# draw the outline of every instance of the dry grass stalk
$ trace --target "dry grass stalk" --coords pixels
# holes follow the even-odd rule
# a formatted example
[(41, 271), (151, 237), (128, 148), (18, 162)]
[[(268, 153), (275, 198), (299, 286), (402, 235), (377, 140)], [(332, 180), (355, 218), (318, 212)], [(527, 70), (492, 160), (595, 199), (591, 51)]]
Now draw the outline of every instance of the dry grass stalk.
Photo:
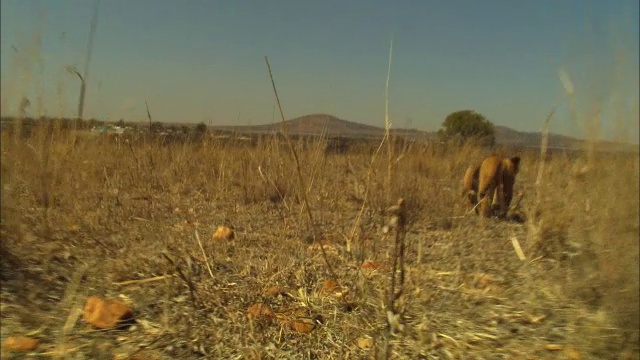
[(538, 218), (537, 214), (541, 206), (541, 198), (543, 190), (542, 185), (547, 154), (549, 131), (549, 123), (555, 112), (555, 106), (549, 113), (544, 123), (543, 131), (541, 136), (540, 157), (538, 164), (537, 176), (534, 185), (536, 192), (536, 197), (528, 218), (529, 232), (527, 236), (529, 245), (539, 241), (541, 224), (542, 220)]
[(355, 237), (356, 232), (361, 222), (369, 197), (371, 182), (371, 176), (374, 164), (381, 149), (385, 142), (388, 144), (388, 158), (387, 175), (385, 196), (387, 205), (390, 201), (391, 193), (391, 186), (393, 167), (393, 151), (392, 144), (390, 141), (390, 122), (388, 110), (389, 101), (388, 100), (388, 96), (392, 57), (393, 51), (393, 37), (390, 43), (388, 71), (385, 86), (385, 129), (383, 137), (372, 156), (370, 160), (366, 178), (366, 183), (361, 207), (353, 226), (349, 237), (347, 237), (347, 252), (351, 253), (351, 245)]
[(449, 217), (449, 218), (454, 219), (461, 219), (466, 217), (471, 214), (475, 212), (476, 208), (482, 204), (486, 199), (486, 197), (479, 201), (469, 210), (465, 212), (465, 214), (458, 216)]
[(215, 279), (214, 275), (211, 268), (207, 255), (204, 249), (198, 232), (197, 230), (198, 229), (194, 230), (195, 236), (196, 239), (204, 259), (206, 267), (212, 279)]
[[(87, 266), (83, 266), (77, 270), (66, 289), (62, 304), (71, 308), (57, 340), (57, 345), (60, 349), (64, 349), (66, 347), (65, 342), (66, 337), (71, 331), (82, 313), (82, 309), (79, 306), (80, 283), (82, 278), (87, 270)], [(64, 359), (64, 353), (58, 355), (59, 359)]]
[[(308, 196), (306, 189), (298, 155), (292, 143), (287, 130), (285, 117), (277, 91), (271, 68), (267, 57), (265, 55), (265, 60), (278, 106), (281, 117), (282, 130), (290, 151), (294, 159), (299, 186), (300, 192), (299, 190), (308, 219), (308, 229), (314, 242), (318, 241), (316, 226), (312, 212), (312, 211), (309, 205)], [(329, 260), (324, 246), (320, 246), (321, 253), (326, 266), (330, 274), (334, 279), (338, 279), (338, 278)], [(351, 307), (352, 306), (348, 300), (342, 295), (342, 299), (347, 307)]]
[(371, 178), (373, 170), (374, 165), (378, 155), (384, 144), (388, 139), (388, 133), (385, 133), (383, 137), (370, 159), (369, 165), (367, 171), (366, 178), (366, 182), (364, 191), (363, 200), (359, 211), (351, 230), (350, 235), (347, 239), (347, 252), (351, 253), (351, 245), (355, 237), (357, 230), (361, 223), (366, 207), (368, 204), (371, 186)]
[(388, 158), (387, 169), (386, 192), (385, 191), (386, 199), (386, 203), (390, 203), (391, 199), (391, 193), (393, 177), (392, 178), (394, 165), (393, 160), (393, 140), (392, 142), (389, 134), (391, 125), (389, 117), (389, 113), (388, 109), (389, 105), (389, 86), (391, 67), (392, 63), (393, 45), (393, 37), (390, 42), (389, 56), (388, 71), (385, 86), (385, 137), (383, 137), (387, 139), (387, 144)]
[(523, 261), (526, 260), (526, 256), (525, 256), (523, 251), (519, 243), (519, 242), (515, 236), (512, 236), (511, 239), (512, 244), (517, 255), (518, 255), (519, 259)]
[(555, 107), (549, 113), (546, 118), (544, 124), (543, 130), (541, 136), (540, 154), (540, 158), (537, 175), (535, 183), (536, 191), (536, 206), (539, 206), (541, 193), (541, 189), (544, 172), (544, 169), (547, 155), (549, 132), (549, 123), (555, 112)]
[(163, 275), (161, 276), (157, 276), (149, 278), (136, 280), (130, 280), (118, 282), (113, 282), (113, 285), (119, 286), (136, 285), (163, 280), (175, 276), (173, 275)]
[(258, 172), (262, 179), (274, 189), (277, 193), (284, 205), (288, 212), (290, 209), (285, 197), (272, 179), (268, 177), (264, 174), (261, 166), (258, 166)]
[(188, 287), (191, 300), (192, 304), (194, 308), (199, 308), (197, 292), (196, 286), (192, 278), (191, 273), (191, 261), (188, 256), (186, 262), (187, 274), (182, 270), (182, 266), (179, 264), (166, 252), (162, 252), (162, 256), (172, 265), (173, 265), (179, 276), (184, 282)]
[(152, 117), (149, 108), (147, 100), (145, 100), (145, 107), (147, 116), (149, 123), (149, 128), (151, 131), (152, 125)]

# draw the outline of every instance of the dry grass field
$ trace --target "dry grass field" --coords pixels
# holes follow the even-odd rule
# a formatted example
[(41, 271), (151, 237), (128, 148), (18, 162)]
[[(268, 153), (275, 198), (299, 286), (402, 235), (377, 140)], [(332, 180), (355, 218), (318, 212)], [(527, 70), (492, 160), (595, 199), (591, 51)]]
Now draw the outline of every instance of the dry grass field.
[[(266, 136), (253, 145), (213, 139), (165, 146), (152, 139), (135, 139), (117, 144), (104, 138), (81, 139), (52, 125), (23, 138), (3, 129), (1, 143), (1, 337), (28, 336), (40, 342), (36, 349), (25, 355), (3, 350), (2, 358), (129, 359), (371, 359), (376, 358), (413, 359), (639, 359), (639, 155), (553, 153), (546, 160), (540, 183), (536, 184), (541, 155), (536, 152), (521, 152), (522, 162), (515, 188), (525, 196), (512, 214), (523, 221), (487, 220), (468, 214), (461, 195), (461, 180), (468, 165), (478, 162), (492, 150), (469, 147), (449, 148), (416, 143), (396, 149), (390, 158), (386, 146), (373, 158), (374, 148), (353, 148), (344, 154), (325, 153), (325, 139), (306, 144), (295, 143), (299, 170), (287, 145)], [(390, 335), (387, 312), (394, 253), (394, 230), (386, 234), (382, 230), (388, 219), (385, 209), (404, 197), (408, 221), (404, 230), (404, 285), (394, 308), (400, 316)], [(135, 322), (119, 329), (97, 330), (84, 321), (81, 312), (89, 296), (121, 297), (133, 310)], [(218, 240), (211, 236), (221, 224), (235, 230), (234, 239)], [(267, 316), (248, 318), (247, 311), (257, 302), (270, 306)], [(518, 258), (513, 239), (521, 246), (525, 259)]]

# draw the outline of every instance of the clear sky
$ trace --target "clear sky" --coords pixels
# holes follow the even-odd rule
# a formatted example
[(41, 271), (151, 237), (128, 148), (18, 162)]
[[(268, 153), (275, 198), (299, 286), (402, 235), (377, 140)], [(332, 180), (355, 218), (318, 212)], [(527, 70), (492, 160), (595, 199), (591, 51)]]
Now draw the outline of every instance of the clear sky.
[[(390, 90), (390, 114), (394, 127), (409, 127), (432, 131), (438, 129), (447, 114), (462, 109), (475, 109), (496, 124), (526, 131), (538, 131), (552, 106), (561, 104), (551, 131), (582, 137), (583, 127), (568, 120), (563, 87), (558, 77), (558, 68), (564, 67), (574, 83), (580, 111), (586, 114), (597, 99), (607, 105), (603, 115), (606, 122), (627, 121), (625, 134), (638, 142), (638, 0), (547, 0), (527, 1), (505, 0), (401, 0), (248, 0), (226, 1), (204, 0), (102, 0), (89, 73), (85, 116), (109, 120), (145, 120), (145, 99), (155, 120), (166, 122), (204, 122), (214, 124), (264, 124), (274, 119), (274, 98), (263, 57), (269, 58), (287, 118), (313, 113), (329, 113), (348, 120), (381, 126), (384, 120), (384, 87), (387, 74), (390, 39), (394, 38)], [(64, 66), (75, 65), (82, 73), (94, 4), (94, 0), (2, 0), (1, 5), (2, 114), (14, 114), (23, 95), (30, 97), (34, 113), (38, 107), (50, 115), (75, 115), (80, 80), (66, 71)]]

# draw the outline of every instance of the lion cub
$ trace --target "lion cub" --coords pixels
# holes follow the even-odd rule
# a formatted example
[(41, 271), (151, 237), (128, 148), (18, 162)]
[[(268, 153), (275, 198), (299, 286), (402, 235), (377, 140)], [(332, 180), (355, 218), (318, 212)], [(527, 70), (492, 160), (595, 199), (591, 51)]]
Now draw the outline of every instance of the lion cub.
[[(504, 158), (494, 154), (484, 159), (480, 165), (474, 166), (470, 166), (466, 171), (463, 182), (464, 193), (469, 205), (473, 207), (480, 201), (480, 214), (484, 217), (490, 216), (494, 210), (498, 210), (498, 215), (502, 217), (506, 215), (513, 198), (513, 187), (515, 182), (515, 178), (519, 170), (520, 158), (519, 156), (508, 158)], [(476, 214), (478, 210), (476, 206)]]

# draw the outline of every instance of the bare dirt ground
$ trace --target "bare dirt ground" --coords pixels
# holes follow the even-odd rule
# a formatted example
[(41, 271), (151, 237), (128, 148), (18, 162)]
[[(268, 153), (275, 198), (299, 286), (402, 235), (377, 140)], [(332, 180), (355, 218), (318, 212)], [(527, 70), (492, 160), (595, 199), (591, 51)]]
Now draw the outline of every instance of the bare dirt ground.
[[(409, 216), (406, 238), (406, 283), (398, 304), (402, 327), (389, 338), (391, 359), (638, 359), (638, 157), (602, 161), (626, 165), (615, 177), (576, 164), (578, 160), (558, 156), (548, 160), (541, 197), (534, 202), (537, 156), (523, 155), (523, 166), (515, 187), (526, 195), (518, 213), (526, 222), (481, 220), (474, 214), (461, 218), (466, 211), (460, 195), (460, 182), (466, 166), (482, 158), (484, 150), (467, 149), (440, 151), (417, 146), (407, 149), (394, 170), (393, 183), (386, 183), (387, 155), (381, 153), (368, 178), (370, 153), (354, 151), (340, 155), (324, 154), (321, 141), (300, 152), (304, 185), (300, 184), (288, 150), (268, 140), (250, 148), (212, 143), (163, 146), (155, 144), (115, 144), (105, 141), (74, 142), (64, 135), (17, 140), (2, 134), (1, 336), (30, 336), (40, 343), (35, 351), (19, 354), (3, 350), (2, 358), (137, 359), (351, 359), (383, 358), (387, 327), (387, 303), (394, 243), (392, 235), (381, 232), (387, 218), (383, 210), (401, 196), (407, 200)], [(81, 312), (88, 295), (123, 298), (134, 311), (135, 321), (120, 329), (96, 330), (83, 320)], [(276, 314), (272, 321), (247, 318), (247, 310), (255, 303), (267, 303)], [(212, 235), (220, 224), (234, 228), (236, 237), (229, 240), (212, 240)], [(302, 198), (308, 197), (316, 235), (314, 240)], [(293, 322), (313, 324), (311, 333), (296, 332)], [(516, 238), (527, 259), (519, 259), (511, 239)], [(334, 278), (319, 249), (323, 244)], [(323, 286), (326, 279), (338, 282), (337, 288)]]

